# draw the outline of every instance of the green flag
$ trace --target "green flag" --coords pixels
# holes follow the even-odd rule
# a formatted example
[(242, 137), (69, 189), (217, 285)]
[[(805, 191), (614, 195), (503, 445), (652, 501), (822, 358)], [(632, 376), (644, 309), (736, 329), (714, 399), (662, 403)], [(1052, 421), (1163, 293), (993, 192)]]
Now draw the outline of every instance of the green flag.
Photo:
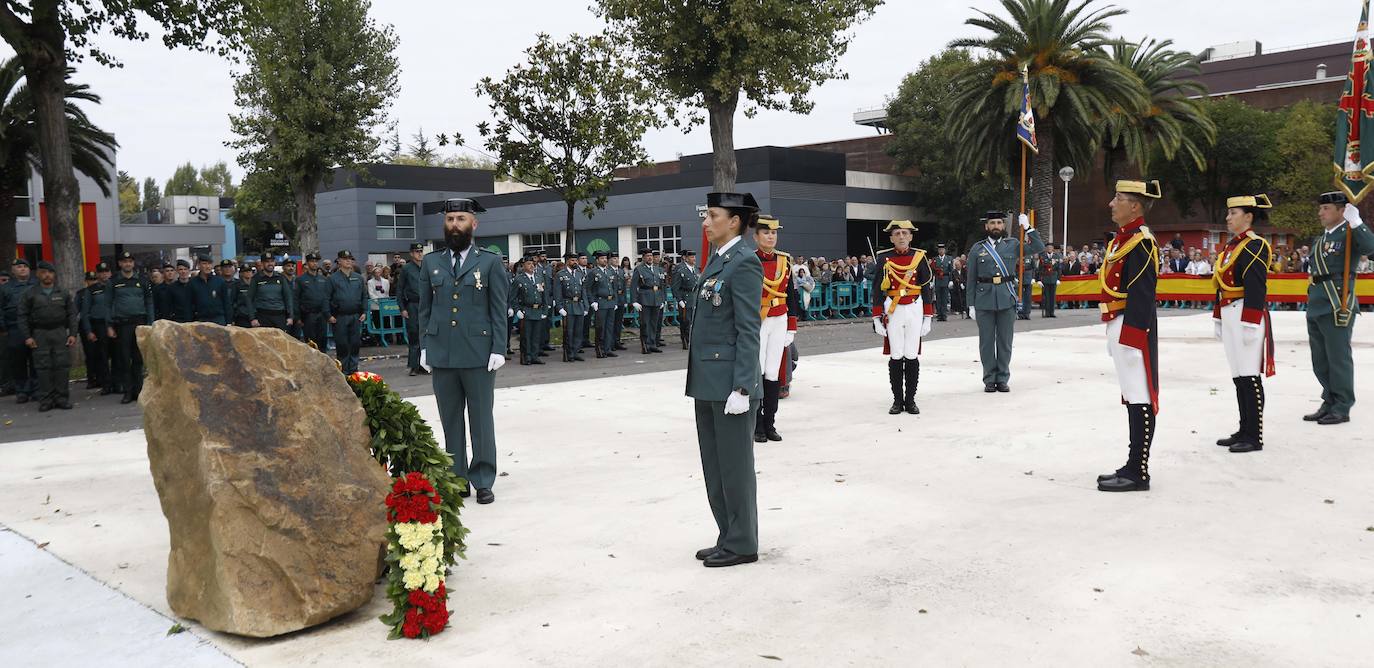
[(1367, 136), (1374, 140), (1374, 83), (1371, 79), (1370, 64), (1374, 57), (1371, 51), (1368, 26), (1369, 0), (1363, 0), (1361, 14), (1355, 37), (1348, 77), (1339, 104), (1340, 113), (1336, 125), (1334, 158), (1335, 184), (1354, 203), (1359, 203), (1374, 187), (1374, 150), (1362, 152), (1361, 139)]

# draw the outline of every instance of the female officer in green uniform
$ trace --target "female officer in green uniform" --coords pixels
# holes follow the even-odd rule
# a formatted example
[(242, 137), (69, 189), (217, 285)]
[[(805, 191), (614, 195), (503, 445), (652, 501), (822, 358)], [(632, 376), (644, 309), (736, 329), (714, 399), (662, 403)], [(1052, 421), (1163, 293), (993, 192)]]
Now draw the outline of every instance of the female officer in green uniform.
[(743, 241), (742, 234), (757, 217), (758, 205), (751, 194), (709, 192), (708, 209), (702, 225), (713, 251), (692, 297), (695, 301), (685, 394), (695, 399), (695, 417), (708, 501), (718, 528), (716, 543), (695, 553), (706, 567), (722, 567), (758, 561), (757, 508), (752, 432), (760, 398), (759, 385), (761, 370), (759, 359), (760, 325), (758, 299), (763, 283), (762, 265), (753, 250)]

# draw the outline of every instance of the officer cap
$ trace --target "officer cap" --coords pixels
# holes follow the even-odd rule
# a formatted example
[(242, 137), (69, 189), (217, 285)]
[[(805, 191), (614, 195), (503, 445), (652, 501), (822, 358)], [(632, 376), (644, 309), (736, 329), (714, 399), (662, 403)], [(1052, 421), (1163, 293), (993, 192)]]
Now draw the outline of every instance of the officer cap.
[(940, 248), (945, 248), (946, 246), (946, 244), (942, 243), (937, 243), (937, 249)]
[(244, 263), (238, 267), (240, 272), (255, 272), (255, 268), (252, 264), (248, 263)]
[(218, 266), (221, 267), (237, 267), (233, 260), (226, 258), (221, 260)]
[(1348, 198), (1343, 192), (1337, 191), (1322, 193), (1319, 197), (1319, 204), (1327, 204), (1342, 205), (1349, 202)]
[(97, 280), (97, 274), (93, 271), (89, 271), (85, 273), (84, 278), (85, 280), (90, 281)]
[(777, 230), (782, 229), (782, 226), (777, 218), (768, 214), (760, 214), (754, 224), (757, 229), (762, 229)]
[(49, 262), (45, 261), (39, 261), (37, 264), (37, 270), (43, 270), (55, 272), (56, 270), (53, 264)]
[(593, 253), (593, 258), (603, 258), (608, 256), (608, 253), (606, 251), (598, 250)]
[(707, 207), (716, 207), (732, 209), (743, 209), (751, 211), (756, 211), (760, 208), (752, 193), (710, 192), (707, 196)]
[(577, 253), (572, 252), (568, 252), (563, 255), (563, 259), (567, 260), (568, 259), (575, 259), (578, 257)]
[(197, 256), (197, 262), (211, 263), (212, 261), (211, 257), (207, 254), (201, 254)]
[(651, 253), (652, 255), (657, 256), (661, 255), (661, 252), (658, 250), (652, 250)]
[(172, 264), (168, 263), (165, 263), (162, 267), (163, 270), (174, 270), (175, 268)]
[(988, 211), (985, 215), (983, 220), (985, 221), (997, 220), (1001, 220), (1005, 221), (1008, 217), (1006, 212), (1002, 211)]
[(134, 259), (132, 254), (128, 251), (123, 251), (118, 255), (117, 260), (123, 260), (127, 259), (131, 260)]
[(541, 250), (537, 252), (537, 256), (542, 257), (547, 257), (548, 253), (544, 250)]
[(580, 258), (584, 258), (589, 257), (587, 252), (583, 251), (581, 251), (576, 255)]
[(423, 251), (425, 247), (423, 243), (413, 243), (409, 245), (409, 250), (413, 252), (418, 251)]
[(646, 255), (652, 253), (652, 249), (648, 245), (640, 247), (639, 251), (639, 255)]
[(190, 262), (184, 259), (179, 259), (176, 261), (176, 265), (178, 268), (183, 267), (190, 268), (191, 265)]
[(101, 262), (96, 265), (95, 270), (97, 272), (103, 272), (110, 271), (110, 268), (108, 264), (104, 262)]
[(0, 277), (9, 278), (11, 277), (11, 273), (7, 270), (0, 270)]
[(608, 253), (609, 257), (619, 257), (619, 255), (618, 251), (614, 250), (613, 250)]
[(427, 215), (437, 213), (461, 212), (476, 213), (482, 213), (487, 210), (476, 200), (471, 198), (453, 198), (444, 201), (436, 202), (428, 202), (423, 205), (423, 213)]
[(307, 261), (319, 261), (321, 258), (318, 252), (311, 252), (306, 254), (304, 259)]
[(354, 259), (352, 253), (346, 249), (342, 249), (336, 255), (337, 259)]
[(12, 266), (21, 266), (21, 265), (26, 267), (30, 266), (29, 262), (23, 258), (17, 258), (12, 262)]
[(260, 255), (260, 261), (265, 262), (271, 262), (275, 263), (276, 259), (274, 255), (270, 253), (264, 253)]
[(684, 257), (695, 257), (695, 251), (688, 249), (684, 249), (680, 254)]

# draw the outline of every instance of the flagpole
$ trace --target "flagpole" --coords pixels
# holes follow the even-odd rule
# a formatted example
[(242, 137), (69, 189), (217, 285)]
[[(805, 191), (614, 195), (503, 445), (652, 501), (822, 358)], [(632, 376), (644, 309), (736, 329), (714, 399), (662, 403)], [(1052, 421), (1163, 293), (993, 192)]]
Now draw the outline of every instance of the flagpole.
[[(1020, 225), (1018, 220), (1017, 226), (1019, 231), (1018, 258), (1018, 273), (1017, 278), (1018, 300), (1024, 299), (1024, 264), (1025, 228)], [(1021, 146), (1021, 182), (1020, 205), (1020, 214), (1025, 214), (1026, 208), (1026, 190), (1027, 176), (1026, 172), (1027, 154), (1027, 145), (1022, 141)], [(1018, 308), (1018, 313), (1023, 309)]]

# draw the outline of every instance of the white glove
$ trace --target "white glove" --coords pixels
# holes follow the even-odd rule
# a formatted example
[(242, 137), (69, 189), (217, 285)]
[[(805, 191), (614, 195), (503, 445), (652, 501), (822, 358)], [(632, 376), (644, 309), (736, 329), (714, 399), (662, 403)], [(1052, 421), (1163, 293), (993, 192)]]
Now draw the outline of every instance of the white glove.
[(1353, 204), (1347, 203), (1343, 211), (1343, 217), (1345, 221), (1349, 223), (1352, 229), (1360, 226), (1362, 222), (1359, 211)]
[(493, 372), (502, 367), (505, 363), (505, 356), (498, 354), (492, 354), (489, 356), (489, 360), (486, 371)]
[(524, 319), (525, 315), (523, 310), (515, 314), (516, 320), (520, 320)]
[(685, 309), (685, 301), (680, 301), (679, 300), (678, 305), (680, 309)]
[(1037, 287), (1043, 287), (1042, 282), (1038, 280), (1034, 280), (1036, 281), (1033, 281), (1033, 285)]
[(1029, 222), (1029, 218), (1026, 214), (1022, 213), (1018, 215), (1018, 221), (1022, 228), (1028, 230), (1030, 226)]
[(737, 415), (745, 413), (749, 411), (749, 401), (746, 396), (737, 391), (733, 391), (727, 398), (723, 413), (727, 415)]
[(1221, 320), (1217, 319), (1214, 319), (1214, 335), (1217, 340), (1222, 340), (1222, 329), (1223, 329)]
[(923, 337), (927, 335), (931, 332), (933, 320), (931, 316), (924, 316), (922, 322), (922, 326), (920, 336)]
[(562, 316), (566, 317), (568, 314), (566, 310), (560, 307), (559, 312), (560, 316)]
[(422, 349), (421, 351), (419, 363), (424, 370), (428, 372), (432, 371), (432, 367), (428, 364), (427, 359), (427, 349)]
[(882, 323), (882, 317), (873, 317), (873, 323), (874, 331), (881, 337), (887, 337), (887, 332), (885, 327)]
[(640, 303), (636, 302), (632, 304), (634, 305), (633, 306), (636, 311), (640, 311), (642, 309), (642, 305)]
[(969, 305), (968, 309), (969, 317), (972, 318), (976, 319), (976, 315), (975, 308)]
[(1242, 323), (1242, 340), (1247, 345), (1252, 345), (1260, 340), (1263, 336), (1263, 329), (1261, 325), (1246, 323)]
[(785, 347), (791, 346), (795, 340), (796, 330), (790, 330), (786, 332), (785, 343)]
[(513, 309), (508, 309), (508, 317), (513, 317), (515, 314)]
[(599, 311), (599, 303), (595, 302), (591, 303), (591, 307), (594, 312)]

